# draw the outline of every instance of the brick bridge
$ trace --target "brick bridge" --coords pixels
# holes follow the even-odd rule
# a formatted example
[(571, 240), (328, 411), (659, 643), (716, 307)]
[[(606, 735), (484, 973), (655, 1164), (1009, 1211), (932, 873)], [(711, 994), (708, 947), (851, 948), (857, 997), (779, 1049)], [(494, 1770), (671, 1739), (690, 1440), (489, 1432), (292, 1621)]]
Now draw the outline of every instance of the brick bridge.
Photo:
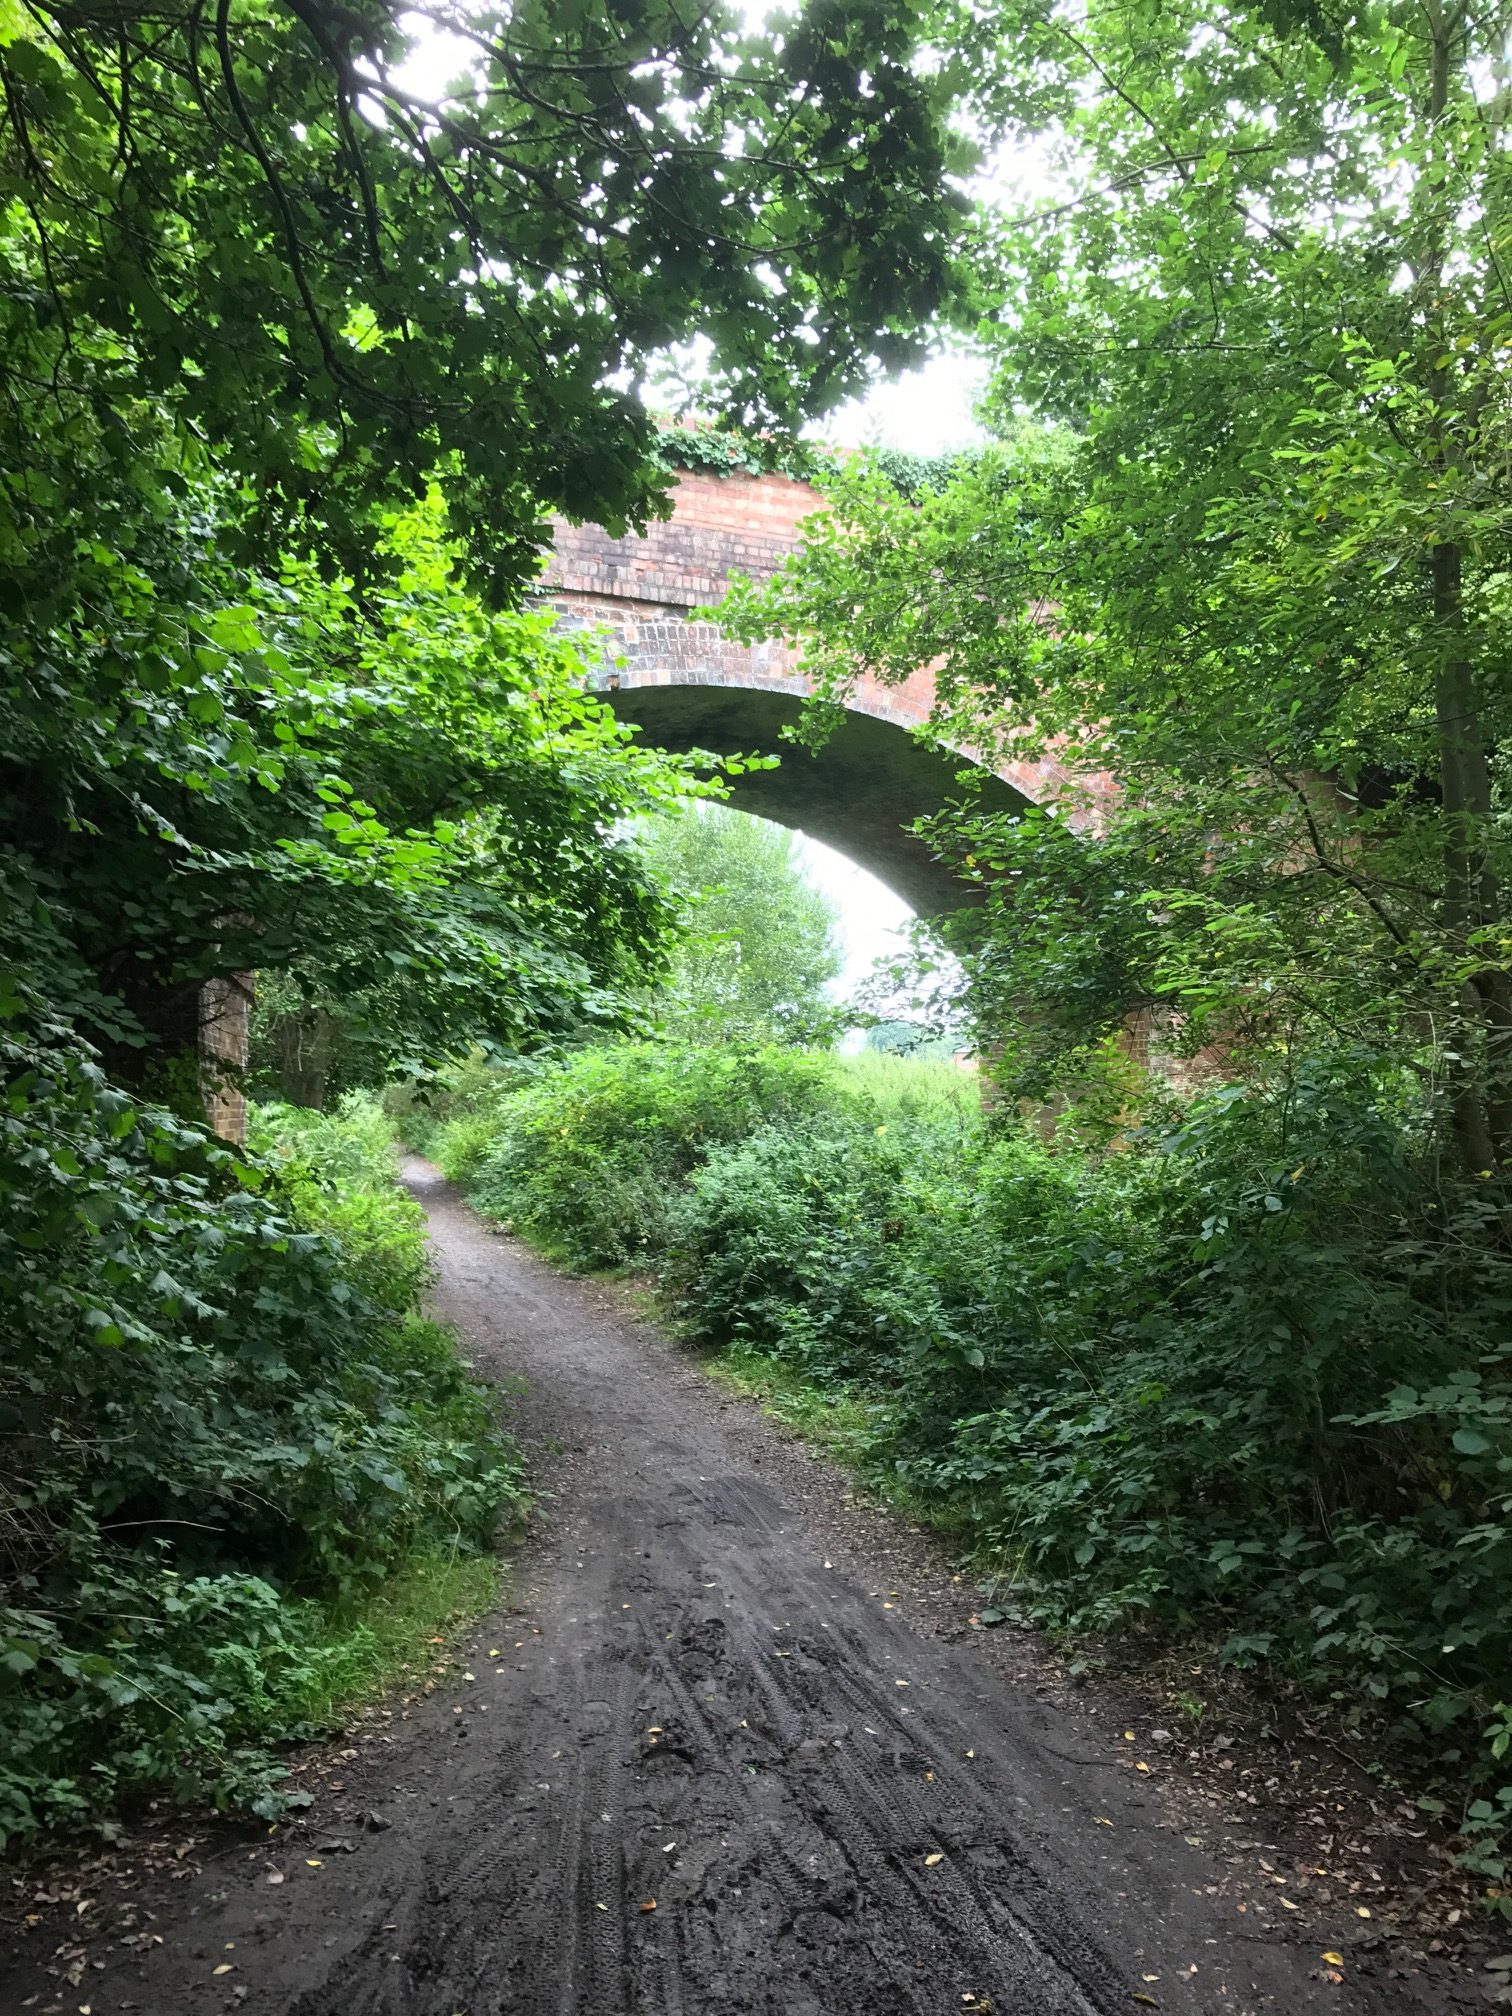
[[(922, 915), (960, 906), (964, 887), (906, 827), (957, 794), (958, 761), (925, 748), (908, 731), (927, 720), (933, 699), (933, 675), (925, 668), (900, 687), (884, 687), (868, 678), (854, 695), (843, 726), (817, 755), (781, 740), (782, 728), (798, 719), (806, 687), (792, 650), (778, 642), (744, 646), (688, 612), (719, 600), (731, 572), (766, 579), (798, 543), (800, 523), (823, 501), (810, 486), (785, 476), (686, 472), (678, 479), (672, 518), (655, 523), (644, 537), (614, 538), (599, 528), (559, 525), (541, 599), (569, 624), (607, 626), (600, 682), (620, 716), (641, 724), (647, 742), (676, 751), (694, 749), (780, 755), (780, 768), (733, 779), (733, 800), (744, 809), (807, 831), (878, 875)], [(981, 784), (981, 801), (996, 810), (1038, 801), (1064, 773), (1049, 763), (1016, 765)]]

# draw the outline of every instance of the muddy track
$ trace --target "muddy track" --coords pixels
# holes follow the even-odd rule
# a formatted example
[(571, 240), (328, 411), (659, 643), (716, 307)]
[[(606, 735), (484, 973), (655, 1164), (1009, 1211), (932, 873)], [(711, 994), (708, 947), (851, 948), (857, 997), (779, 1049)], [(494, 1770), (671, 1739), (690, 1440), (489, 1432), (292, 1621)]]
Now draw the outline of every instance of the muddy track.
[(457, 1680), (362, 1754), (319, 1814), (338, 1841), (236, 1845), (157, 1907), (150, 1952), (108, 1947), (80, 1993), (25, 1970), (0, 1981), (0, 2006), (167, 2015), (235, 2008), (307, 2016), (935, 2016), (991, 2008), (995, 2016), (1106, 2016), (1148, 2005), (1167, 2012), (1378, 2012), (1440, 2008), (1403, 1980), (1325, 1979), (1316, 1931), (1301, 1945), (1241, 1915), (1150, 1788), (1080, 1718), (1008, 1689), (969, 1654), (916, 1628), (859, 1573), (773, 1430), (648, 1331), (483, 1227), (423, 1164), (411, 1164), (441, 1262), (438, 1304), (461, 1327), (481, 1371), (528, 1380), (517, 1423), (551, 1487), (521, 1565), (515, 1612), (489, 1621)]

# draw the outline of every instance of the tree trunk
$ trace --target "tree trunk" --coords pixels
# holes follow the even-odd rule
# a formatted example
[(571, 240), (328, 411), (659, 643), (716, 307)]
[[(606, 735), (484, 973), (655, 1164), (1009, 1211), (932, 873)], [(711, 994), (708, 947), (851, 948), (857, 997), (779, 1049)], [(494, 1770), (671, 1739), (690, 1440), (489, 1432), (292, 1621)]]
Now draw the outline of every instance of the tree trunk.
[[(1486, 744), (1464, 619), (1462, 546), (1448, 538), (1432, 549), (1432, 601), (1438, 653), (1435, 698), (1444, 827), (1442, 912), (1451, 958), (1462, 963), (1475, 957), (1475, 934), (1501, 918), (1501, 894), (1489, 852), (1492, 793)], [(1512, 1142), (1512, 987), (1503, 973), (1486, 968), (1471, 971), (1458, 987), (1458, 1021), (1449, 1033), (1449, 1083), (1455, 1140), (1463, 1165), (1475, 1173), (1500, 1167)], [(1462, 468), (1464, 444), (1454, 418), (1459, 404), (1447, 361), (1448, 331), (1436, 327), (1445, 281), (1443, 193), (1438, 189), (1419, 269), (1419, 287), (1428, 310), (1429, 340), (1437, 359), (1425, 374), (1433, 411), (1434, 460), (1451, 499)], [(1429, 95), (1430, 161), (1438, 154), (1438, 133), (1449, 112), (1451, 67), (1461, 43), (1465, 10), (1434, 5), (1429, 16), (1433, 31)]]
[[(1432, 557), (1434, 612), (1442, 643), (1435, 695), (1444, 824), (1443, 869), (1443, 917), (1453, 957), (1472, 955), (1474, 934), (1499, 918), (1500, 893), (1487, 849), (1492, 809), (1491, 781), (1471, 662), (1462, 650), (1462, 556), (1458, 546), (1447, 543), (1435, 547)], [(1512, 1062), (1512, 1018), (1505, 975), (1487, 969), (1470, 974), (1459, 989), (1460, 1027), (1453, 1033), (1450, 1079), (1455, 1136), (1463, 1162), (1474, 1172), (1498, 1167), (1508, 1149), (1508, 1069)]]
[(280, 1096), (286, 1103), (325, 1110), (332, 1046), (333, 1022), (328, 1012), (320, 1008), (314, 1008), (280, 1017), (277, 1030), (278, 1073)]

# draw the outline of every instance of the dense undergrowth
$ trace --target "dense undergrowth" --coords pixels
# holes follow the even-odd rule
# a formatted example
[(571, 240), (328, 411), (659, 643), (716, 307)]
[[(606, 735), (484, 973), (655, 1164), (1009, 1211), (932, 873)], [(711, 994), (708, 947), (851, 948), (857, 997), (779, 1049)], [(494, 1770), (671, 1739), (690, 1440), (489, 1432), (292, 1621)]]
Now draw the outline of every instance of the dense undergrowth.
[(374, 1107), (349, 1101), (338, 1118), (263, 1108), (244, 1156), (171, 1114), (112, 1089), (87, 1051), (61, 1035), (8, 1062), (7, 1101), (0, 1113), (0, 1287), (8, 1344), (0, 1379), (0, 1845), (84, 1823), (105, 1828), (142, 1797), (172, 1795), (277, 1811), (279, 1768), (271, 1746), (312, 1733), (393, 1669), (417, 1637), (486, 1598), (494, 1576), (488, 1548), (501, 1511), (519, 1498), (519, 1469), (447, 1332), (417, 1313), (428, 1270), (419, 1208), (395, 1189), (387, 1126)]
[(1437, 1175), (1420, 1144), (1406, 1085), (1357, 1053), (1312, 1058), (1273, 1088), (1220, 1089), (1099, 1149), (1067, 1118), (1053, 1143), (1007, 1119), (982, 1120), (975, 1083), (948, 1067), (786, 1052), (589, 1050), (520, 1084), (477, 1075), (432, 1136), (431, 1150), (480, 1206), (578, 1267), (652, 1266), (687, 1334), (710, 1348), (781, 1365), (844, 1412), (846, 1453), (968, 1533), (981, 1554), (1008, 1566), (1021, 1607), (1054, 1626), (1098, 1632), (1139, 1617), (1173, 1631), (1221, 1632), (1231, 1661), (1272, 1665), (1373, 1719), (1392, 1712), (1471, 1793), (1464, 1824), (1489, 1878), (1502, 1875), (1495, 1839), (1512, 1797), (1500, 1789), (1512, 1691), (1511, 1270), (1488, 1203)]

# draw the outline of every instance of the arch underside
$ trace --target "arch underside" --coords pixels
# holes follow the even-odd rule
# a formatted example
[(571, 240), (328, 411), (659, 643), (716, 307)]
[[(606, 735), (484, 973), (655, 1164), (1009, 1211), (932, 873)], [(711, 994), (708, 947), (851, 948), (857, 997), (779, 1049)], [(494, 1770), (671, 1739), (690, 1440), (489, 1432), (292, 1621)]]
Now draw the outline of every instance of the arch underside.
[[(679, 754), (692, 750), (779, 756), (779, 767), (732, 778), (731, 802), (748, 812), (806, 832), (870, 871), (921, 915), (939, 914), (972, 901), (975, 892), (906, 827), (969, 793), (958, 781), (963, 763), (922, 746), (903, 725), (860, 712), (847, 712), (840, 727), (817, 753), (782, 739), (782, 731), (801, 719), (802, 696), (754, 685), (639, 683), (601, 694), (621, 719), (640, 725), (645, 742)], [(1008, 783), (977, 771), (969, 794), (985, 811), (1022, 811), (1028, 800)]]

